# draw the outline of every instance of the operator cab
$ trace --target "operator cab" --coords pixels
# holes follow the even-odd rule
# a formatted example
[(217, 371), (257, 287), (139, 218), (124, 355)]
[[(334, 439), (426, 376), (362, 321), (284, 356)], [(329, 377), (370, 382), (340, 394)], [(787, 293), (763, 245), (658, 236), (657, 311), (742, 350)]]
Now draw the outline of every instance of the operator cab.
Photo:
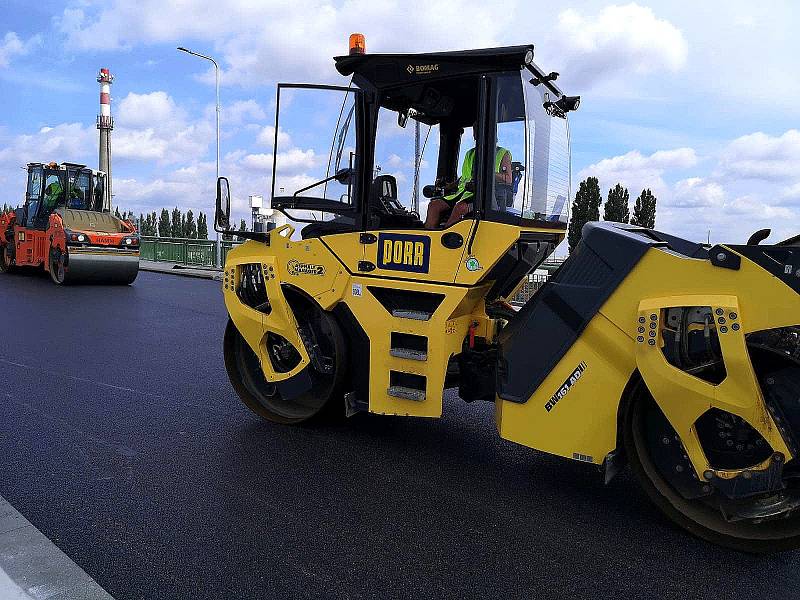
[(47, 164), (31, 163), (27, 166), (28, 174), (25, 203), (18, 222), (28, 228), (46, 230), (50, 216), (55, 210), (64, 208), (100, 212), (103, 208), (103, 201), (105, 185), (105, 174), (88, 168), (84, 165), (69, 163), (58, 164), (53, 162)]
[[(304, 238), (356, 231), (423, 228), (429, 202), (442, 198), (452, 206), (465, 197), (464, 218), (496, 221), (519, 226), (562, 230), (566, 228), (569, 191), (570, 161), (566, 113), (577, 108), (580, 99), (566, 96), (553, 84), (557, 74), (544, 74), (533, 62), (533, 46), (517, 46), (508, 48), (420, 54), (354, 54), (335, 58), (338, 72), (352, 76), (350, 87), (279, 83), (272, 163), (272, 206), (294, 221), (308, 224), (302, 232)], [(434, 226), (444, 229), (449, 211)]]

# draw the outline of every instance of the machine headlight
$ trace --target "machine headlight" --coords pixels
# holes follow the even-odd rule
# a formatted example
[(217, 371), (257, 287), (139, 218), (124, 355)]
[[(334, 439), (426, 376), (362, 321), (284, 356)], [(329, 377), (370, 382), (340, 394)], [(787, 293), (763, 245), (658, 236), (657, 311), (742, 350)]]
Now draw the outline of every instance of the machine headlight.
[(532, 64), (534, 56), (533, 50), (529, 49), (528, 49), (525, 54), (524, 59), (524, 65), (528, 65)]
[(129, 237), (124, 239), (123, 243), (127, 246), (131, 246), (138, 245), (139, 241), (138, 238), (133, 237)]

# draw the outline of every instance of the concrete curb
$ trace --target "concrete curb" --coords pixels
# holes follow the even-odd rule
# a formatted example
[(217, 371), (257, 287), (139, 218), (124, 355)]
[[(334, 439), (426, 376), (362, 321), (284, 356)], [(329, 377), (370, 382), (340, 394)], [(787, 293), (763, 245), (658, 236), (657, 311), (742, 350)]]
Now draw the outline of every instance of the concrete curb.
[(185, 277), (197, 278), (222, 281), (222, 271), (210, 268), (200, 268), (188, 267), (176, 263), (172, 263), (149, 261), (140, 260), (140, 270), (144, 271), (175, 275)]
[(0, 599), (5, 600), (115, 600), (54, 544), (0, 496)]

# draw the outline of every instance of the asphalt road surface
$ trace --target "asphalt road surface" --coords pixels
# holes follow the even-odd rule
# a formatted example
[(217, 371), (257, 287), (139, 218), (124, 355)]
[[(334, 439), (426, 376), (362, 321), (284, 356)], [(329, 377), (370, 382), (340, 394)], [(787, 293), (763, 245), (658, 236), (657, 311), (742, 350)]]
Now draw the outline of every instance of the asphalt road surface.
[(441, 421), (359, 415), (338, 426), (293, 428), (260, 422), (241, 405), (226, 378), (220, 346), (226, 318), (218, 283), (143, 272), (132, 287), (55, 287), (44, 276), (0, 276), (0, 493), (117, 599), (381, 598), (627, 598), (796, 599), (800, 588), (800, 552), (759, 558), (720, 549), (693, 538), (672, 526), (651, 506), (626, 472), (606, 487), (593, 467), (556, 458), (499, 439), (494, 429), (492, 405), (449, 398)]

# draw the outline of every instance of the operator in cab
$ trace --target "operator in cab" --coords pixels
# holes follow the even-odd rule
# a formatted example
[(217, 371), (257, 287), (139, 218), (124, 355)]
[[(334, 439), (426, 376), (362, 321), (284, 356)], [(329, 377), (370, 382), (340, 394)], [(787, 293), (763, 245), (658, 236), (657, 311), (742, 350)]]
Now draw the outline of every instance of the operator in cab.
[[(437, 179), (436, 186), (442, 185), (445, 196), (431, 199), (428, 208), (425, 223), (425, 229), (437, 229), (445, 214), (449, 212), (449, 216), (444, 224), (445, 228), (462, 219), (473, 210), (473, 204), (474, 192), (466, 189), (468, 183), (474, 181), (474, 170), (475, 146), (465, 153), (460, 179), (445, 184)], [(495, 183), (511, 185), (513, 180), (511, 152), (497, 145), (495, 155)], [(477, 124), (473, 124), (473, 137), (477, 144)]]

